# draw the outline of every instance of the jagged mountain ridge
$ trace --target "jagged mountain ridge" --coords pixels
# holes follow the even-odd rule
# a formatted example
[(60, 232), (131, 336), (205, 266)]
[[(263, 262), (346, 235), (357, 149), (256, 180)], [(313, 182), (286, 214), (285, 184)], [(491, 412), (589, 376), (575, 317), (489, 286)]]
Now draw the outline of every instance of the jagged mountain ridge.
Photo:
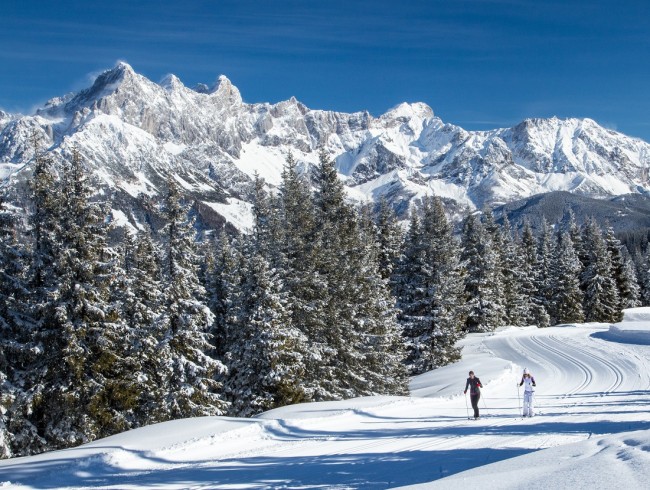
[(142, 201), (161, 194), (167, 174), (174, 174), (203, 217), (217, 225), (225, 219), (241, 229), (247, 227), (251, 178), (256, 171), (272, 186), (278, 185), (285, 157), (290, 150), (306, 171), (317, 162), (317, 148), (323, 145), (336, 161), (351, 198), (360, 200), (386, 198), (399, 210), (405, 211), (411, 201), (432, 192), (469, 209), (498, 205), (550, 191), (564, 191), (600, 198), (649, 190), (650, 144), (604, 128), (589, 119), (528, 119), (514, 127), (489, 131), (468, 131), (439, 119), (425, 103), (401, 104), (378, 118), (366, 112), (344, 113), (309, 109), (294, 98), (278, 103), (245, 103), (238, 89), (224, 75), (212, 86), (187, 87), (172, 74), (158, 84), (136, 73), (127, 63), (122, 63), (98, 76), (91, 88), (51, 100), (31, 117), (0, 113), (0, 177), (9, 183), (20, 183), (29, 172), (29, 163), (33, 155), (32, 134), (35, 130), (52, 153), (66, 153), (76, 146), (89, 165), (99, 188), (114, 194), (116, 216), (138, 228), (146, 218)]

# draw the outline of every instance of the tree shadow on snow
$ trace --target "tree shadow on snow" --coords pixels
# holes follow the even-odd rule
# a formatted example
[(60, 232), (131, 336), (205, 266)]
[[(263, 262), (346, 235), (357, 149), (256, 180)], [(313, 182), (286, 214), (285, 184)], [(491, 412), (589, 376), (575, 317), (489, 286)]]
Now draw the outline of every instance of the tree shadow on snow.
[[(421, 450), (387, 453), (340, 454), (298, 457), (251, 457), (225, 459), (217, 462), (208, 460), (184, 462), (175, 466), (170, 462), (168, 468), (151, 471), (146, 470), (130, 471), (114, 467), (96, 457), (81, 459), (61, 459), (51, 464), (25, 464), (0, 471), (0, 481), (7, 479), (14, 484), (22, 484), (44, 489), (52, 489), (64, 486), (105, 487), (172, 485), (187, 487), (207, 485), (210, 489), (237, 485), (250, 488), (297, 487), (321, 487), (344, 486), (348, 488), (380, 489), (422, 483), (439, 479), (468, 469), (526, 454), (535, 451), (525, 448), (491, 449), (490, 448), (425, 451)], [(146, 460), (151, 458), (143, 452), (124, 450), (133, 453), (131, 457)]]

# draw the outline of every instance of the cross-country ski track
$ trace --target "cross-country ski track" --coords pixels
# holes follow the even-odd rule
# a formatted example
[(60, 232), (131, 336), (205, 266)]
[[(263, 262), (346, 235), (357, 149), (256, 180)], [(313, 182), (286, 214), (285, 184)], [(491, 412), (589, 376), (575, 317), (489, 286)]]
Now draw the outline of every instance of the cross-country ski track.
[[(341, 401), (296, 405), (271, 411), (252, 419), (210, 417), (169, 422), (127, 432), (74, 449), (0, 462), (0, 487), (31, 488), (388, 488), (412, 485), (423, 488), (452, 488), (488, 484), (488, 488), (650, 488), (646, 473), (650, 461), (650, 308), (626, 311), (626, 323), (618, 324), (617, 337), (610, 333), (610, 324), (566, 325), (544, 329), (506, 327), (493, 333), (471, 334), (463, 342), (463, 360), (412, 379), (410, 397), (369, 397)], [(535, 418), (521, 418), (522, 389), (517, 386), (525, 366), (531, 371), (537, 382)], [(468, 370), (474, 370), (483, 383), (480, 420), (467, 420), (472, 408), (463, 392)]]

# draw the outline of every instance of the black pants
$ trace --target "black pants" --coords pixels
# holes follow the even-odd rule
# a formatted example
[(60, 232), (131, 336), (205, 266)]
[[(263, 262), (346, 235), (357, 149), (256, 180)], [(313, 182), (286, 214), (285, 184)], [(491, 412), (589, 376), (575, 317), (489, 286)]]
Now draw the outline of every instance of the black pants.
[(476, 393), (478, 394), (471, 394), (470, 397), (472, 407), (474, 411), (474, 417), (477, 418), (479, 417), (479, 409), (478, 405), (480, 397), (480, 393)]

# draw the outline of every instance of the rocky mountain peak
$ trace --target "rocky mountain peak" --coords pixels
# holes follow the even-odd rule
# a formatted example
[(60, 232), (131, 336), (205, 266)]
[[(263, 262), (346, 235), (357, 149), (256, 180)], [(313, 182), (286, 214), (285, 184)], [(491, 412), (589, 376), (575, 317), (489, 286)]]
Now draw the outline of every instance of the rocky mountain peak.
[(159, 84), (160, 86), (168, 91), (172, 92), (178, 90), (186, 88), (185, 86), (177, 76), (173, 74), (168, 74), (163, 78)]
[(425, 119), (434, 117), (434, 113), (431, 107), (424, 103), (408, 103), (404, 102), (392, 108), (380, 117), (383, 119), (398, 119), (396, 118), (409, 119), (414, 118)]
[(15, 118), (17, 117), (17, 116), (0, 110), (0, 130), (9, 122)]
[(241, 105), (243, 101), (240, 92), (225, 75), (220, 75), (212, 91), (212, 94), (229, 105), (236, 106)]
[[(154, 84), (142, 76), (136, 73), (128, 63), (122, 62), (118, 62), (115, 67), (100, 74), (95, 80), (92, 86), (79, 92), (70, 98), (68, 97), (63, 99), (65, 113), (72, 114), (86, 107), (91, 107), (95, 105), (101, 105), (102, 99), (118, 93), (121, 98), (137, 99), (143, 97), (145, 93), (149, 90), (149, 86)], [(57, 110), (58, 108), (54, 104), (50, 109)]]

